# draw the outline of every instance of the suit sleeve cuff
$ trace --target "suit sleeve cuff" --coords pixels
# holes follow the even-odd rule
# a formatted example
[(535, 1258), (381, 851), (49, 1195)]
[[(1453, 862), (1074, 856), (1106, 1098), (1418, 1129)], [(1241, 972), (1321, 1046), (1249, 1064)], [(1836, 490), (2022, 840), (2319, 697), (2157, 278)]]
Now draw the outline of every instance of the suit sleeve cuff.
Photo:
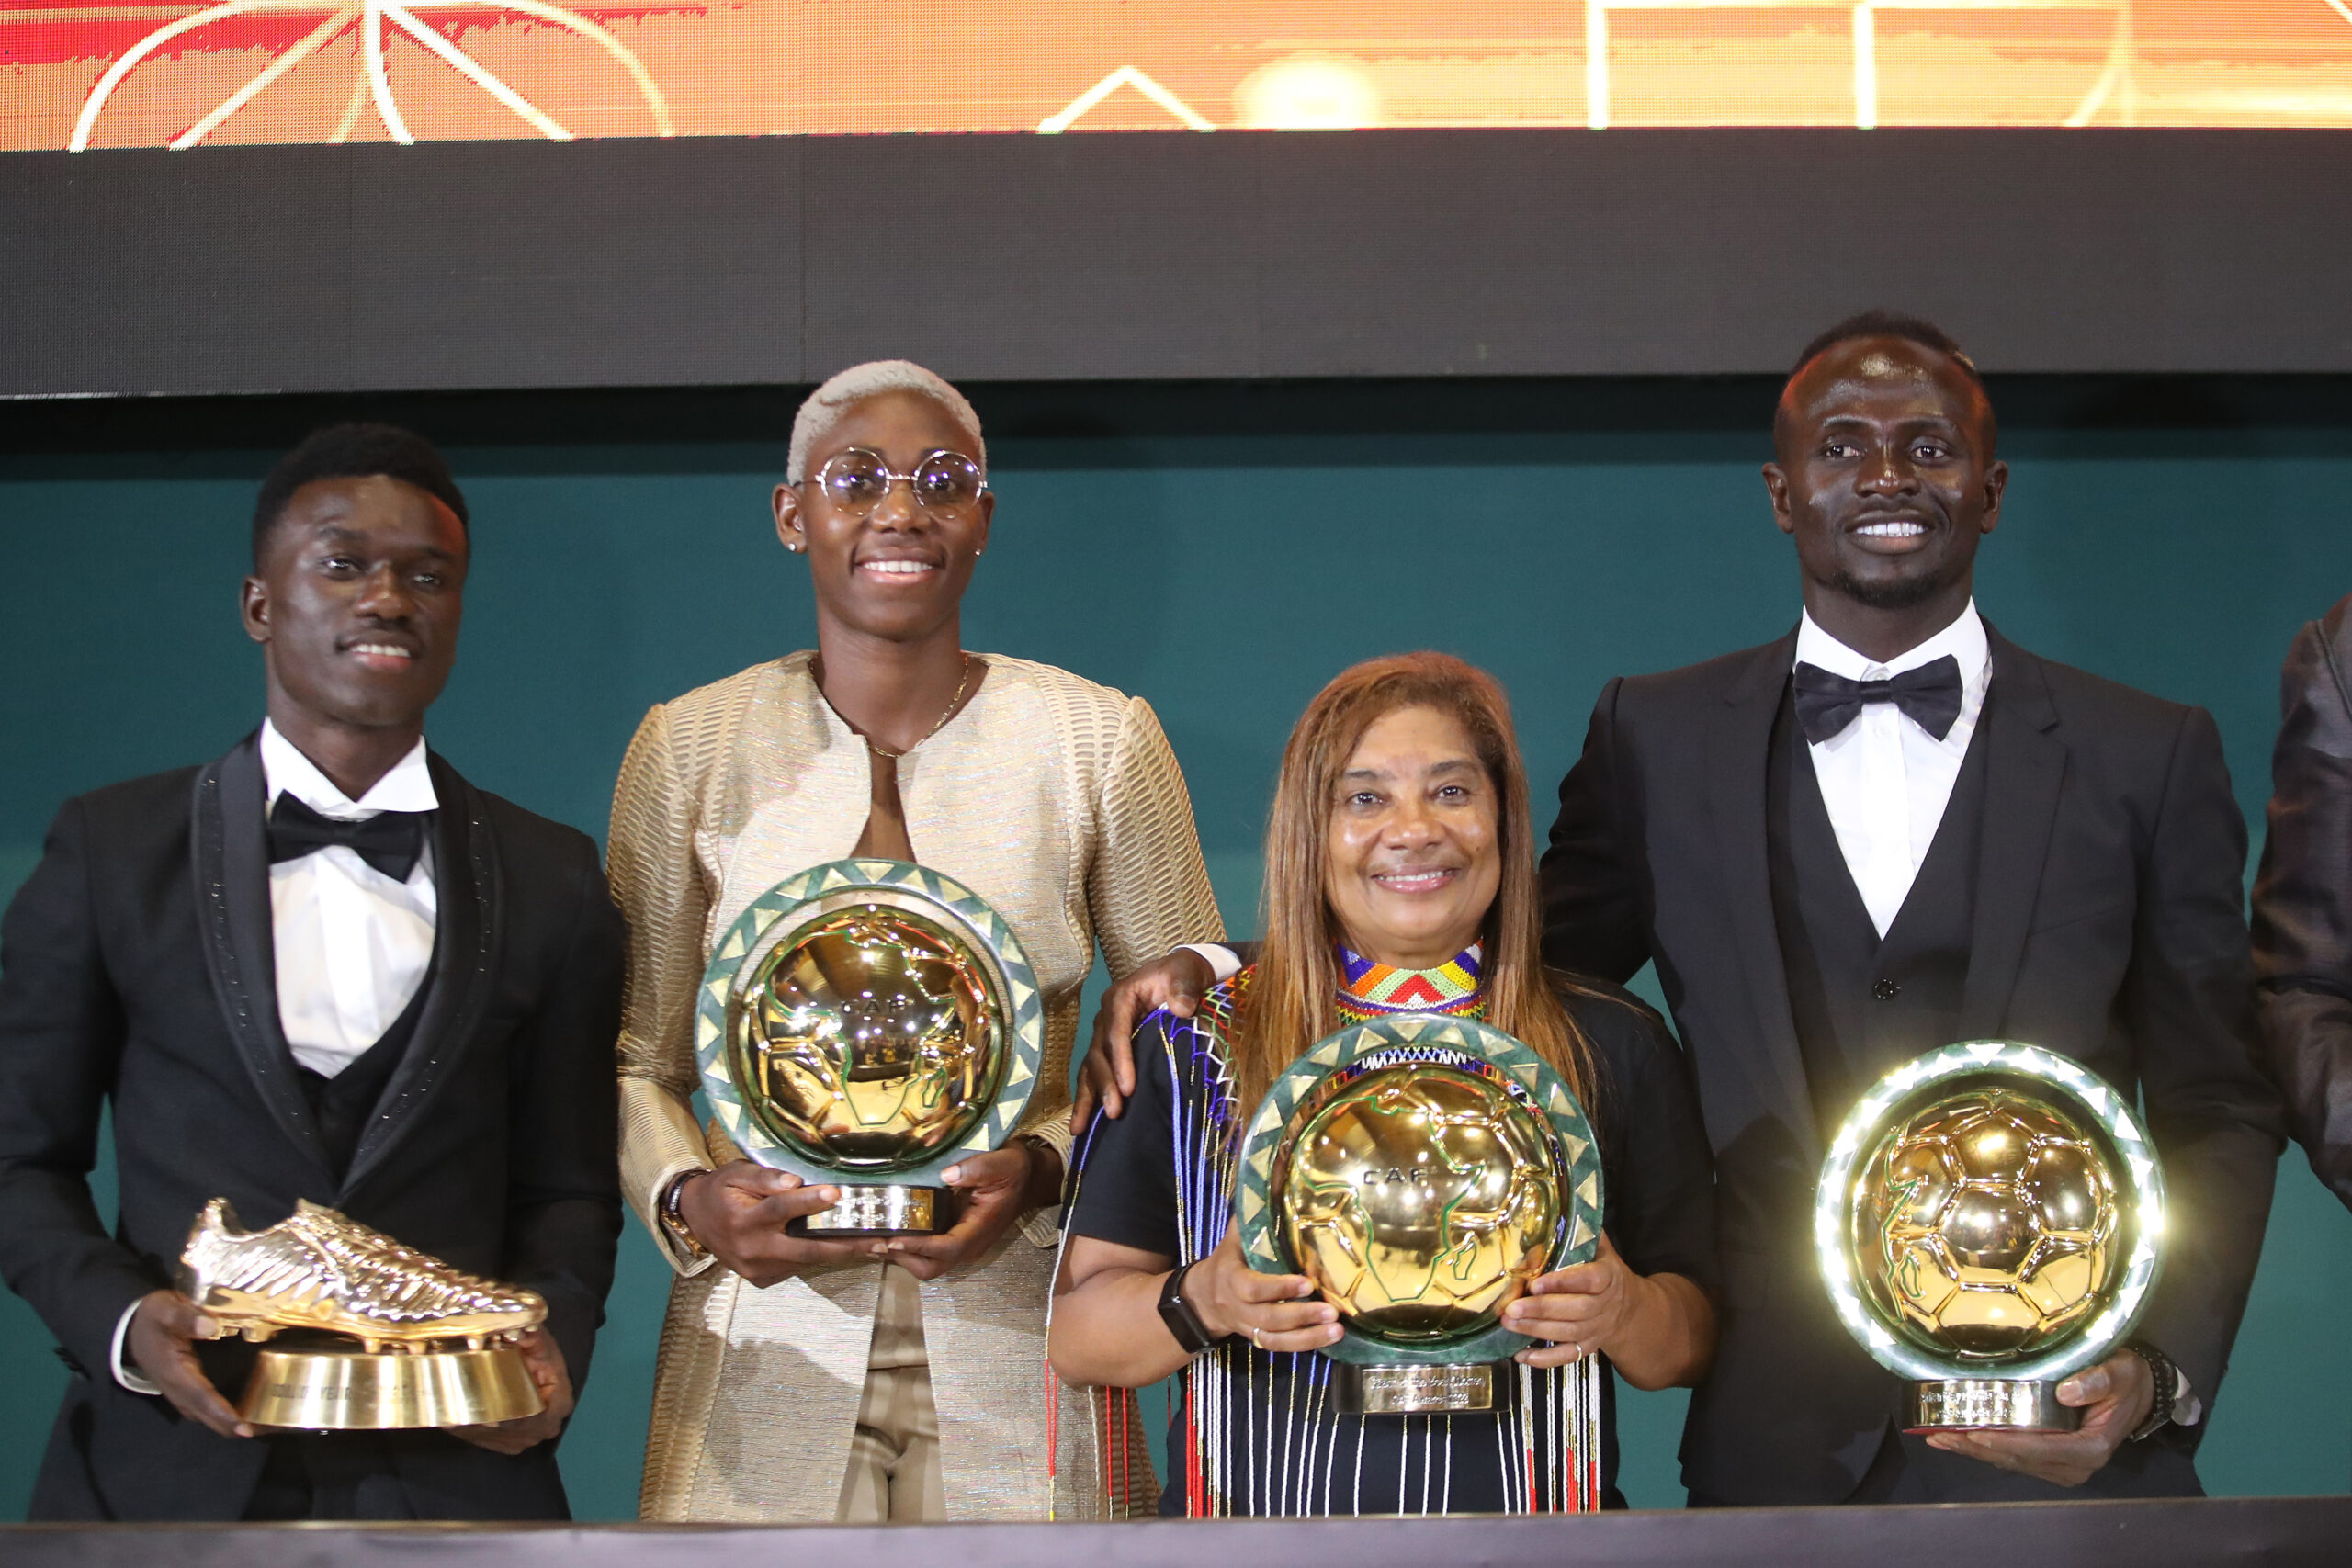
[(119, 1317), (113, 1332), (110, 1353), (110, 1365), (113, 1376), (119, 1385), (132, 1393), (153, 1396), (160, 1395), (161, 1389), (125, 1360), (125, 1351), (128, 1332), (141, 1303), (135, 1299)]
[(2193, 1391), (2188, 1373), (2182, 1371), (2179, 1375), (2174, 1407), (2170, 1418), (2174, 1424), (2183, 1426), (2195, 1426), (2200, 1423), (2204, 1411), (2201, 1400)]
[(1234, 976), (1242, 966), (1238, 957), (1230, 948), (1216, 943), (1189, 943), (1181, 945), (1174, 951), (1188, 951), (1196, 953), (1210, 964), (1215, 983), (1221, 984)]
[[(1021, 1131), (1018, 1134), (1055, 1149), (1064, 1171), (1063, 1186), (1066, 1191), (1074, 1142), (1066, 1116), (1052, 1116)], [(1038, 1247), (1053, 1247), (1059, 1244), (1064, 1205), (1058, 1204), (1030, 1210), (1020, 1221), (1022, 1235)]]

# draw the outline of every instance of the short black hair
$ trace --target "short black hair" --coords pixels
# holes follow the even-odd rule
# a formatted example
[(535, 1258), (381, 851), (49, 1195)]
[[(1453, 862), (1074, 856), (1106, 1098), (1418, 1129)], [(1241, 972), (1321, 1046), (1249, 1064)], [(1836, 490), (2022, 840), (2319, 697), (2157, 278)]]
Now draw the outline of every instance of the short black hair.
[(1791, 370), (1792, 378), (1820, 355), (1838, 344), (1865, 338), (1894, 337), (1943, 353), (1962, 366), (1972, 379), (1982, 382), (1973, 360), (1946, 331), (1922, 318), (1882, 309), (1871, 309), (1850, 316), (1821, 333), (1802, 350)]
[(1922, 318), (1883, 309), (1870, 309), (1849, 317), (1821, 333), (1804, 348), (1792, 367), (1775, 410), (1775, 438), (1781, 434), (1789, 387), (1815, 358), (1840, 344), (1861, 339), (1889, 337), (1904, 341), (1940, 353), (1956, 364), (1977, 391), (1988, 440), (1987, 457), (1997, 440), (1997, 424), (1989, 393), (1973, 359), (1945, 330)]
[(270, 533), (298, 491), (312, 482), (347, 478), (389, 477), (414, 486), (446, 503), (470, 534), (468, 505), (445, 460), (428, 440), (406, 429), (383, 423), (347, 423), (318, 430), (278, 460), (263, 481), (256, 499), (253, 523), (253, 553), (258, 567)]

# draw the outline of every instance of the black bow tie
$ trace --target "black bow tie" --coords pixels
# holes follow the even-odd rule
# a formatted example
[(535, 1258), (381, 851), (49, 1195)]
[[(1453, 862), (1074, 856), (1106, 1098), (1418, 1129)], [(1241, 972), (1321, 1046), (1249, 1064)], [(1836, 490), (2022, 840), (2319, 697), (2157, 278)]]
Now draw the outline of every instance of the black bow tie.
[(296, 859), (336, 844), (353, 849), (368, 864), (395, 882), (406, 883), (422, 853), (425, 820), (431, 813), (385, 810), (365, 819), (352, 820), (326, 818), (289, 793), (282, 793), (272, 808), (267, 829), (272, 864)]
[(1962, 710), (1963, 687), (1956, 657), (1948, 655), (1886, 680), (1861, 681), (1849, 680), (1810, 663), (1797, 662), (1793, 673), (1794, 703), (1799, 724), (1808, 744), (1821, 744), (1847, 729), (1867, 704), (1888, 701), (1939, 741), (1947, 736)]

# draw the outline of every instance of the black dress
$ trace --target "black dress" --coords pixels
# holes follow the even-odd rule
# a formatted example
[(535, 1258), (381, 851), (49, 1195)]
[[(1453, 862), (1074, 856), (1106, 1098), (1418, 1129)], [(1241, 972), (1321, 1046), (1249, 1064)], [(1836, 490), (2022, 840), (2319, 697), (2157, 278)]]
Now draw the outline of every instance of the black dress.
[[(1162, 1515), (1216, 1513), (1271, 1516), (1551, 1511), (1573, 1489), (1537, 1455), (1556, 1453), (1557, 1381), (1536, 1372), (1518, 1397), (1532, 1396), (1533, 1445), (1511, 1436), (1520, 1425), (1511, 1414), (1365, 1417), (1333, 1414), (1322, 1396), (1330, 1363), (1318, 1354), (1265, 1354), (1237, 1341), (1193, 1361), (1171, 1403), (1170, 1451), (1177, 1467), (1161, 1494)], [(1137, 1032), (1137, 1088), (1121, 1119), (1098, 1118), (1083, 1148), (1069, 1233), (1185, 1260), (1206, 1255), (1222, 1236), (1227, 1213), (1221, 1189), (1194, 1151), (1214, 1145), (1233, 1115), (1222, 1045), (1248, 972), (1211, 992), (1193, 1021), (1155, 1012)], [(1598, 996), (1562, 995), (1590, 1044), (1596, 1080), (1588, 1112), (1601, 1140), (1604, 1178), (1604, 1227), (1628, 1267), (1643, 1275), (1671, 1271), (1715, 1291), (1713, 1188), (1710, 1155), (1685, 1060), (1656, 1011), (1615, 987), (1589, 984)], [(1204, 1424), (1194, 1385), (1205, 1361), (1221, 1359), (1234, 1393), (1227, 1419)], [(1624, 1506), (1615, 1483), (1612, 1378), (1600, 1381), (1601, 1493), (1606, 1506)], [(1224, 1485), (1203, 1488), (1200, 1453), (1216, 1443)]]

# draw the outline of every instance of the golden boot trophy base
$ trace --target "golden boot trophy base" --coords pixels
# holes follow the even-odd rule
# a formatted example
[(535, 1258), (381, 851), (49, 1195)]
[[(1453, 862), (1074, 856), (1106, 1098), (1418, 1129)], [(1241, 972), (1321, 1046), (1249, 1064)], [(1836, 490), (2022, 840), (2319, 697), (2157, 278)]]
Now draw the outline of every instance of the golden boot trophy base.
[(1340, 1414), (1361, 1416), (1483, 1413), (1498, 1409), (1500, 1389), (1498, 1362), (1462, 1364), (1401, 1363), (1376, 1364), (1334, 1363), (1331, 1385), (1335, 1409)]
[(390, 1430), (492, 1424), (539, 1414), (545, 1406), (519, 1350), (506, 1344), (474, 1349), (459, 1346), (408, 1351), (367, 1351), (322, 1341), (316, 1345), (276, 1346), (262, 1350), (237, 1407), (240, 1416), (257, 1425), (310, 1430)]
[(832, 1207), (788, 1223), (786, 1234), (806, 1239), (838, 1239), (934, 1235), (947, 1229), (944, 1188), (899, 1185), (852, 1185), (834, 1183), (841, 1196)]
[(2057, 1402), (2057, 1382), (1984, 1378), (1918, 1382), (1912, 1386), (1905, 1430), (1912, 1433), (1968, 1430), (2074, 1431), (2081, 1427), (2081, 1410)]

